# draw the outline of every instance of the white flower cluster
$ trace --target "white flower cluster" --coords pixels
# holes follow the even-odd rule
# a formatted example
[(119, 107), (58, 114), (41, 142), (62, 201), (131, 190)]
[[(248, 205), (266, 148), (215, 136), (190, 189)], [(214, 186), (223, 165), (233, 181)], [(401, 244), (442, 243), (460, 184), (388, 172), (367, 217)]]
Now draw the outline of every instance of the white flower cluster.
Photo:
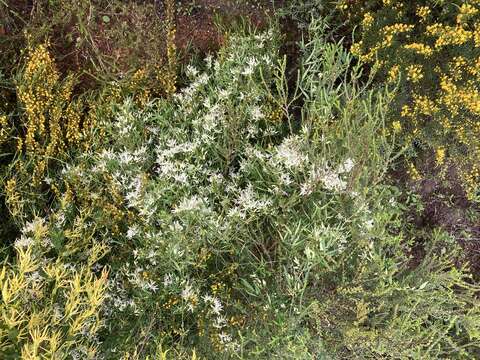
[(301, 186), (300, 194), (304, 196), (308, 196), (317, 188), (317, 184), (320, 184), (324, 189), (335, 192), (341, 192), (346, 190), (347, 186), (347, 181), (342, 178), (342, 174), (344, 176), (351, 172), (355, 165), (354, 161), (348, 157), (341, 165), (339, 165), (336, 170), (327, 165), (324, 165), (319, 168), (313, 166), (310, 171), (307, 181), (303, 184)]
[(306, 162), (308, 158), (301, 150), (301, 145), (302, 139), (298, 136), (290, 136), (283, 141), (280, 145), (276, 147), (276, 153), (274, 159), (279, 162), (284, 164), (285, 167), (290, 168), (298, 168)]

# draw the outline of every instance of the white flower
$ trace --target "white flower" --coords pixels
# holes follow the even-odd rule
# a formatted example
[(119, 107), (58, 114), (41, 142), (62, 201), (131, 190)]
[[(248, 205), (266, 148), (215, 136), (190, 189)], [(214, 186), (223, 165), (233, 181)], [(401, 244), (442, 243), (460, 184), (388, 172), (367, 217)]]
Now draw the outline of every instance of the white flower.
[(280, 176), (280, 182), (285, 186), (289, 186), (292, 182), (292, 180), (289, 174), (283, 173)]
[(178, 173), (173, 176), (174, 180), (180, 183), (185, 184), (188, 182), (188, 177), (186, 173)]
[(163, 284), (166, 288), (167, 287), (171, 285), (172, 285), (173, 281), (173, 276), (170, 274), (165, 274), (163, 282)]
[(321, 180), (325, 188), (328, 190), (341, 191), (346, 189), (347, 183), (339, 177), (339, 174), (333, 171), (329, 171), (327, 170), (321, 178)]
[(212, 106), (210, 102), (210, 98), (205, 98), (204, 103), (203, 101), (203, 106), (208, 109), (210, 109)]
[(350, 158), (349, 158), (345, 160), (345, 162), (341, 165), (340, 165), (338, 169), (338, 173), (342, 174), (343, 173), (347, 173), (351, 171), (355, 165), (355, 162)]
[(186, 70), (185, 72), (187, 76), (193, 78), (197, 76), (199, 72), (195, 67), (189, 64), (188, 66), (187, 64)]
[(374, 226), (374, 221), (373, 219), (369, 219), (364, 222), (364, 225), (367, 230), (371, 230)]
[(134, 161), (135, 159), (133, 155), (129, 152), (127, 151), (125, 151), (119, 154), (119, 162), (122, 164), (127, 165)]
[(212, 306), (212, 310), (215, 314), (219, 315), (222, 310), (223, 310), (223, 306), (218, 298), (214, 298), (213, 301)]
[(33, 239), (24, 235), (21, 235), (20, 238), (15, 241), (15, 247), (22, 248), (26, 248), (33, 244)]
[(304, 163), (307, 159), (305, 155), (301, 153), (300, 148), (297, 137), (288, 137), (277, 147), (276, 151), (275, 158), (282, 163), (288, 168), (293, 168), (298, 167)]
[(158, 290), (158, 286), (152, 281), (150, 281), (145, 283), (145, 289), (148, 290), (153, 291), (151, 292), (156, 292)]
[(250, 58), (247, 63), (247, 67), (243, 70), (242, 75), (248, 76), (252, 74), (253, 74), (254, 71), (256, 66), (258, 65), (258, 61), (254, 58)]
[(33, 221), (29, 222), (28, 221), (24, 227), (23, 226), (22, 233), (24, 234), (31, 233), (35, 234), (36, 233), (41, 233), (45, 231), (46, 230), (45, 219), (37, 217)]
[(138, 234), (138, 227), (134, 226), (132, 226), (128, 228), (127, 233), (126, 235), (128, 239), (132, 239), (134, 237)]
[(230, 90), (226, 89), (222, 89), (218, 92), (218, 96), (220, 100), (222, 100), (228, 98), (230, 94)]
[(208, 295), (204, 295), (203, 298), (204, 302), (207, 303), (212, 303), (214, 301), (214, 297), (211, 297), (213, 296), (206, 294)]
[(229, 209), (227, 216), (230, 217), (244, 219), (246, 218), (246, 214), (238, 207), (233, 207)]
[(193, 297), (194, 293), (192, 288), (191, 285), (187, 284), (183, 290), (182, 289), (181, 295), (182, 299), (186, 301)]
[(205, 58), (204, 60), (206, 64), (207, 68), (211, 68), (212, 66), (212, 61), (213, 59), (211, 54), (208, 54)]
[(221, 316), (218, 316), (215, 320), (213, 326), (219, 329), (220, 329), (226, 326), (227, 321), (226, 321), (225, 317)]
[(228, 343), (232, 341), (232, 337), (229, 335), (224, 333), (220, 333), (219, 335), (219, 339), (222, 344), (224, 344)]
[(251, 184), (249, 184), (246, 189), (242, 190), (237, 198), (236, 203), (241, 209), (246, 210), (259, 210), (264, 209), (271, 205), (271, 200), (262, 200), (257, 198), (257, 194), (255, 193)]
[(264, 118), (264, 115), (261, 110), (258, 106), (254, 106), (251, 110), (251, 114), (253, 119), (256, 121), (261, 119)]
[(313, 187), (312, 184), (308, 183), (305, 183), (301, 185), (300, 191), (300, 195), (302, 196), (306, 196), (310, 195), (313, 191)]
[(129, 190), (125, 197), (126, 200), (128, 204), (128, 207), (134, 207), (138, 205), (138, 201), (141, 197), (142, 189), (142, 176), (138, 176), (132, 180), (128, 186)]
[(204, 210), (205, 209), (204, 200), (203, 200), (196, 195), (193, 196), (188, 198), (184, 198), (174, 209), (173, 211), (174, 213), (178, 213), (186, 211)]

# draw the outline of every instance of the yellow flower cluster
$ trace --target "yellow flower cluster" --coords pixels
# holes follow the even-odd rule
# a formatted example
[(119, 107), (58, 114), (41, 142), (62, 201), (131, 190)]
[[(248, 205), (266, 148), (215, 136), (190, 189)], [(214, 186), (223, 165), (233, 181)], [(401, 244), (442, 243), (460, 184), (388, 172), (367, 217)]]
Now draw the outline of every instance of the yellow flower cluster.
[(413, 64), (415, 65), (409, 65), (407, 68), (407, 79), (413, 83), (417, 83), (418, 82), (424, 77), (423, 73), (422, 66), (418, 64)]
[(139, 68), (133, 75), (128, 85), (128, 90), (134, 94), (134, 99), (138, 105), (143, 106), (149, 102), (151, 95), (151, 90), (147, 83), (148, 79), (148, 73), (146, 68)]
[(365, 46), (362, 41), (353, 44), (351, 50), (353, 54), (359, 56), (360, 59), (365, 62), (373, 62), (377, 57), (378, 52), (383, 49), (392, 46), (393, 42), (395, 36), (399, 37), (398, 36), (404, 33), (408, 33), (414, 29), (415, 26), (401, 23), (395, 23), (387, 26), (382, 29), (382, 41), (375, 44), (368, 48), (368, 51), (362, 51)]
[(376, 51), (381, 50), (379, 49), (384, 48), (392, 46), (394, 36), (397, 36), (402, 34), (405, 33), (411, 32), (414, 28), (414, 26), (412, 25), (400, 23), (394, 23), (396, 24), (385, 26), (382, 30), (384, 38), (382, 42), (381, 41), (381, 46)]
[(402, 127), (400, 122), (398, 121), (394, 121), (392, 124), (393, 129), (395, 133), (400, 133), (402, 131)]
[(426, 34), (436, 38), (435, 44), (435, 48), (441, 48), (446, 46), (455, 45), (462, 45), (471, 39), (473, 35), (472, 31), (466, 30), (463, 26), (459, 25), (455, 26), (444, 25), (439, 23), (435, 23), (435, 24), (427, 26), (426, 30)]
[(427, 45), (419, 43), (413, 43), (411, 44), (405, 45), (404, 48), (407, 49), (411, 50), (418, 54), (423, 55), (426, 57), (428, 57), (432, 55), (433, 53), (433, 51), (431, 47)]
[(419, 6), (416, 11), (416, 14), (421, 20), (423, 22), (427, 21), (428, 16), (431, 14), (431, 9), (427, 6)]
[(478, 201), (479, 192), (480, 188), (480, 166), (477, 164), (473, 164), (470, 171), (464, 171), (462, 175), (465, 182), (465, 185), (467, 197), (470, 201), (474, 201), (474, 200)]
[(11, 214), (15, 217), (21, 214), (23, 209), (23, 203), (20, 195), (17, 189), (17, 182), (15, 178), (11, 178), (6, 182), (5, 189), (6, 198), (5, 202), (8, 207)]
[[(67, 106), (65, 113), (65, 117), (69, 120), (66, 124), (66, 132), (65, 137), (67, 141), (70, 145), (79, 145), (81, 138), (82, 133), (80, 128), (82, 107), (82, 103), (71, 101)], [(60, 138), (60, 129), (58, 126), (58, 134), (55, 138)], [(51, 134), (56, 132), (54, 127), (51, 127)]]
[(372, 15), (368, 12), (364, 14), (364, 18), (362, 22), (362, 24), (364, 27), (365, 28), (369, 28), (374, 23), (374, 19)]
[(479, 10), (472, 5), (468, 3), (463, 3), (465, 4), (462, 4), (459, 10), (459, 12), (456, 19), (457, 23), (460, 24), (467, 22), (470, 17), (477, 14)]
[[(407, 144), (417, 139), (421, 144), (429, 146), (435, 155), (435, 162), (439, 168), (454, 163), (464, 175), (465, 190), (472, 195), (475, 182), (479, 182), (480, 178), (475, 170), (480, 148), (480, 57), (477, 52), (480, 45), (480, 1), (454, 0), (454, 4), (427, 0), (420, 7), (416, 2), (404, 1), (386, 1), (378, 0), (373, 2), (359, 1), (357, 7), (351, 6), (348, 11), (360, 13), (355, 17), (362, 22), (362, 36), (351, 48), (352, 52), (365, 62), (370, 63), (380, 76), (384, 76), (388, 83), (401, 82), (407, 96), (398, 97), (398, 102), (391, 115), (393, 134), (401, 132)], [(412, 164), (409, 164), (409, 172), (414, 179), (420, 176)], [(448, 157), (456, 160), (448, 163)], [(442, 12), (442, 17), (434, 16)]]
[(408, 162), (408, 170), (407, 168), (408, 173), (410, 176), (412, 180), (417, 181), (421, 179), (420, 173), (418, 171), (414, 164), (410, 162), (409, 164)]
[(396, 82), (398, 80), (400, 73), (400, 67), (397, 65), (393, 66), (392, 66), (390, 70), (388, 72), (388, 77), (387, 81), (390, 83)]
[(17, 83), (17, 92), (20, 103), (24, 109), (24, 115), (21, 119), (21, 132), (17, 138), (17, 151), (24, 154), (28, 158), (33, 158), (33, 168), (29, 172), (32, 177), (30, 185), (37, 186), (44, 177), (46, 170), (51, 159), (61, 157), (68, 148), (75, 147), (86, 141), (89, 131), (87, 127), (93, 124), (88, 121), (82, 121), (83, 113), (83, 103), (78, 99), (71, 99), (74, 85), (74, 76), (68, 76), (62, 81), (53, 59), (48, 50), (48, 43), (27, 49), (27, 58), (25, 67)]
[(6, 115), (0, 115), (0, 146), (5, 143), (8, 140), (8, 136), (11, 130), (9, 125), (8, 118)]
[(445, 157), (446, 153), (445, 147), (441, 146), (442, 147), (437, 148), (436, 153), (436, 162), (437, 166), (439, 166), (443, 165), (445, 161)]
[(422, 95), (414, 95), (414, 113), (418, 115), (424, 115), (428, 116), (435, 115), (439, 110), (439, 109), (435, 102), (426, 96)]
[(26, 124), (26, 132), (25, 143), (27, 151), (33, 153), (38, 147), (36, 138), (44, 136), (46, 127), (46, 113), (51, 106), (54, 100), (54, 88), (57, 84), (59, 79), (59, 75), (54, 65), (54, 62), (47, 49), (47, 45), (42, 44), (38, 46), (30, 52), (25, 71), (22, 80), (17, 89), (19, 99), (23, 103), (27, 119)]

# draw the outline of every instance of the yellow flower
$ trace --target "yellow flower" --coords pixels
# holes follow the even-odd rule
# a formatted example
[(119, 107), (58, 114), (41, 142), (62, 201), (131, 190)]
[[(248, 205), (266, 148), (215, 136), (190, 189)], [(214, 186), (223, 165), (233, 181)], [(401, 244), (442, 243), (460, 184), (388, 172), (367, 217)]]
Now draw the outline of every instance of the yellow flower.
[(369, 28), (373, 24), (374, 20), (373, 16), (368, 12), (364, 14), (364, 18), (363, 19), (362, 24), (364, 27), (365, 28)]
[(435, 102), (427, 97), (428, 96), (414, 95), (414, 104), (415, 113), (425, 115), (433, 115), (439, 111), (439, 109)]
[(426, 21), (427, 17), (430, 15), (431, 11), (429, 7), (427, 6), (420, 6), (419, 8), (418, 6), (416, 13), (418, 17), (420, 17), (422, 22), (425, 21)]
[(400, 67), (397, 65), (395, 65), (389, 70), (388, 75), (388, 82), (393, 82), (397, 81), (398, 78), (400, 73)]
[(401, 116), (404, 117), (408, 117), (412, 115), (412, 111), (410, 107), (408, 105), (404, 105), (402, 108), (401, 112)]
[(407, 67), (407, 79), (413, 83), (416, 83), (420, 81), (424, 77), (423, 72), (422, 66), (418, 64), (414, 64), (416, 65), (411, 65)]
[(398, 121), (394, 121), (392, 124), (394, 132), (397, 133), (401, 132), (402, 128), (401, 123)]
[(337, 8), (341, 10), (346, 10), (348, 9), (348, 5), (345, 1), (341, 1), (337, 3)]
[(465, 43), (471, 39), (473, 34), (471, 31), (467, 30), (461, 25), (451, 26), (436, 23), (431, 25), (427, 26), (426, 33), (431, 36), (437, 37), (435, 43), (435, 47), (439, 48), (450, 45), (461, 45)]
[(409, 164), (408, 162), (408, 167), (407, 171), (413, 181), (416, 181), (421, 179), (421, 177), (419, 173), (414, 164), (410, 162)]
[(445, 154), (446, 152), (444, 147), (438, 147), (436, 151), (436, 157), (435, 155), (437, 166), (443, 165), (443, 164), (445, 160)]
[(413, 30), (414, 29), (414, 25), (405, 24), (401, 23), (397, 23), (392, 25), (386, 26), (383, 30), (385, 35), (392, 34), (392, 35), (400, 33), (409, 32)]
[(7, 116), (4, 115), (0, 115), (0, 145), (7, 141), (9, 130), (10, 132), (10, 129)]
[(404, 46), (405, 49), (412, 50), (418, 54), (423, 55), (427, 57), (431, 56), (433, 52), (432, 48), (430, 46), (419, 43), (413, 43)]
[(360, 42), (353, 43), (351, 46), (350, 50), (353, 55), (358, 56), (362, 55), (362, 48), (363, 44), (362, 41), (358, 41)]
[(477, 9), (473, 6), (470, 4), (464, 3), (460, 8), (456, 20), (459, 24), (464, 22), (468, 20), (468, 18), (478, 13), (478, 9)]

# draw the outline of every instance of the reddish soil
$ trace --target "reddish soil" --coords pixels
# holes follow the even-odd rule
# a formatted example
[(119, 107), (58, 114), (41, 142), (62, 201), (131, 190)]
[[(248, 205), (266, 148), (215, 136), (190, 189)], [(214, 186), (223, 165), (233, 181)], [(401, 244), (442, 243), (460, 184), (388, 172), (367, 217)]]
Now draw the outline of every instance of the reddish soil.
[[(392, 175), (396, 179), (397, 185), (420, 195), (424, 206), (423, 212), (410, 217), (417, 229), (427, 229), (439, 228), (443, 229), (453, 236), (464, 249), (459, 259), (456, 259), (456, 265), (467, 265), (474, 276), (480, 279), (480, 223), (477, 217), (470, 217), (468, 213), (476, 210), (477, 214), (480, 210), (466, 198), (465, 193), (460, 184), (462, 183), (454, 165), (450, 166), (446, 174), (440, 174), (434, 163), (433, 155), (424, 160), (420, 165), (421, 173), (425, 175), (426, 179), (416, 182), (410, 181), (406, 172), (401, 170)], [(412, 253), (412, 265), (418, 264), (426, 253), (420, 240)]]
[[(94, 7), (93, 14), (81, 19), (83, 25), (79, 26), (78, 14), (73, 14), (72, 20), (67, 23), (55, 24), (51, 29), (49, 36), (57, 62), (62, 72), (72, 71), (77, 72), (92, 72), (92, 66), (100, 66), (104, 72), (115, 74), (123, 74), (127, 71), (146, 63), (157, 64), (165, 51), (165, 32), (163, 28), (164, 12), (163, 1), (155, 0), (139, 1), (120, 2), (115, 6), (100, 5), (103, 1), (93, 2), (100, 4)], [(245, 0), (177, 0), (176, 31), (176, 44), (180, 55), (184, 55), (191, 51), (204, 54), (216, 51), (222, 43), (223, 37), (216, 24), (216, 16), (227, 24), (242, 18), (248, 19), (255, 27), (262, 27), (267, 24), (268, 13), (273, 11), (268, 0), (252, 2)], [(19, 46), (23, 23), (35, 23), (33, 1), (17, 0), (8, 0), (9, 16), (2, 16), (5, 20), (0, 19), (0, 51), (4, 51), (4, 46), (14, 42)], [(108, 16), (109, 22), (102, 21), (104, 14)], [(48, 9), (44, 9), (43, 17), (48, 16)], [(88, 82), (87, 76), (82, 81)]]
[(262, 1), (266, 4), (253, 6), (244, 1), (238, 6), (238, 1), (230, 0), (197, 0), (196, 7), (189, 12), (185, 1), (180, 1), (180, 9), (186, 8), (187, 13), (180, 12), (177, 18), (177, 45), (180, 50), (185, 50), (190, 46), (202, 53), (209, 53), (217, 50), (223, 42), (223, 34), (220, 33), (215, 20), (218, 15), (225, 22), (235, 21), (241, 18), (246, 18), (256, 27), (261, 28), (265, 26), (269, 12), (273, 9), (268, 5), (269, 1)]

